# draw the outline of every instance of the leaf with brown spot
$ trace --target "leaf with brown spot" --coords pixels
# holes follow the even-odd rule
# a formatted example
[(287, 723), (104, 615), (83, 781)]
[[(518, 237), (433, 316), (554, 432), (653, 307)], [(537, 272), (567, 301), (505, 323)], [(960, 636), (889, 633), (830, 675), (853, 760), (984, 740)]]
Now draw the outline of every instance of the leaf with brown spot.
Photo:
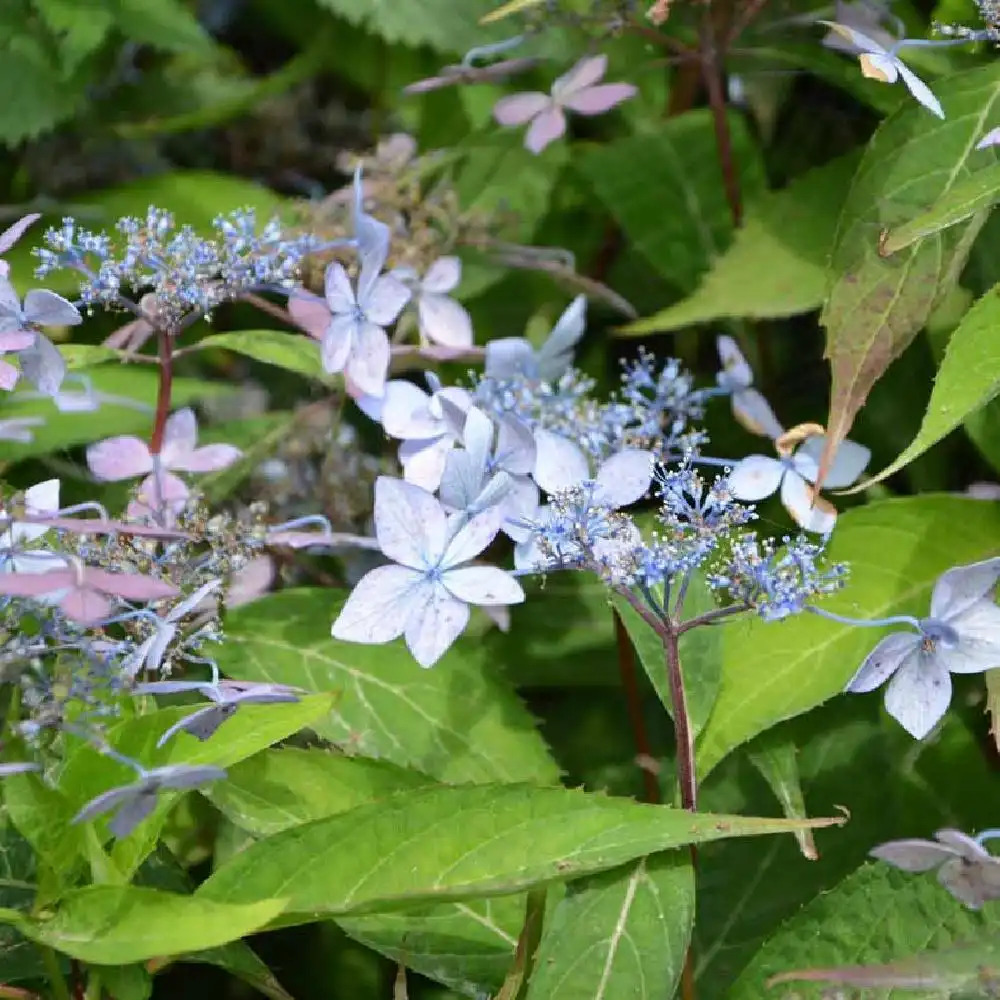
[(948, 117), (940, 121), (913, 102), (906, 103), (883, 122), (870, 141), (851, 186), (840, 220), (829, 267), (829, 294), (820, 320), (827, 330), (826, 356), (831, 364), (832, 385), (826, 449), (822, 458), (818, 482), (825, 478), (833, 452), (847, 434), (856, 415), (877, 380), (911, 342), (938, 303), (956, 281), (973, 242), (986, 217), (984, 210), (951, 227), (918, 239), (892, 256), (880, 256), (880, 235), (926, 212), (958, 185), (979, 173), (996, 167), (997, 155), (993, 149), (975, 150), (1000, 101), (1000, 65), (993, 63), (947, 78), (936, 90)]

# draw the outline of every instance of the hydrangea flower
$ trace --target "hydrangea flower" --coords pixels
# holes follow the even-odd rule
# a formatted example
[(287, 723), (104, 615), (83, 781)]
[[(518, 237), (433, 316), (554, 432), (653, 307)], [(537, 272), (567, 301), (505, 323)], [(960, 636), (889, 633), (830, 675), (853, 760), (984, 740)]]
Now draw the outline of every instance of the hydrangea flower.
[(158, 793), (163, 789), (184, 790), (199, 787), (209, 782), (224, 779), (227, 773), (220, 768), (212, 766), (169, 765), (149, 770), (138, 768), (139, 781), (112, 789), (99, 795), (88, 803), (77, 813), (72, 822), (77, 823), (88, 821), (112, 810), (117, 810), (109, 823), (109, 829), (115, 837), (122, 838), (132, 832), (136, 826), (150, 815), (155, 807)]
[(934, 833), (935, 841), (913, 838), (887, 842), (873, 849), (870, 855), (906, 872), (923, 872), (937, 868), (937, 880), (954, 897), (970, 909), (978, 909), (986, 902), (1000, 898), (1000, 859), (987, 851), (980, 842), (957, 830), (943, 829)]
[[(780, 490), (781, 501), (794, 521), (804, 530), (825, 535), (832, 531), (838, 514), (830, 503), (819, 497), (814, 498), (810, 483), (815, 483), (825, 443), (825, 436), (817, 425), (799, 425), (776, 440), (777, 459), (759, 455), (751, 455), (736, 464), (729, 476), (729, 485), (735, 497), (747, 501), (759, 501)], [(857, 480), (870, 458), (870, 449), (845, 439), (837, 449), (824, 485), (831, 488), (845, 487)]]
[[(24, 417), (22, 418), (12, 418), (0, 420), (0, 440), (26, 444), (31, 442), (34, 436), (32, 428), (44, 425), (45, 421), (44, 417)], [(4, 362), (0, 361), (0, 380), (3, 376)]]
[(990, 130), (980, 139), (975, 148), (981, 150), (993, 146), (1000, 145), (1000, 126)]
[[(44, 289), (29, 290), (22, 303), (7, 277), (0, 274), (0, 351), (18, 351), (22, 372), (46, 395), (52, 395), (58, 390), (67, 369), (59, 351), (36, 328), (40, 326), (68, 326), (82, 323), (82, 317), (75, 306), (58, 294)], [(10, 378), (10, 365), (4, 362), (0, 368), (0, 388), (12, 388), (17, 376)]]
[[(461, 436), (465, 412), (472, 403), (468, 391), (457, 387), (443, 387), (431, 372), (425, 375), (432, 391), (428, 393), (406, 380), (392, 380), (386, 384), (386, 391), (377, 415), (387, 435), (403, 442), (398, 451), (406, 480), (431, 492), (439, 488), (448, 454)], [(366, 408), (361, 400), (358, 405)], [(376, 411), (369, 409), (370, 416)]]
[(395, 268), (390, 274), (410, 289), (417, 309), (420, 335), (422, 339), (453, 348), (465, 348), (473, 345), (473, 331), (471, 318), (465, 308), (447, 294), (457, 287), (461, 279), (461, 260), (454, 256), (445, 256), (437, 259), (429, 266), (421, 280), (414, 268), (406, 267)]
[(371, 570), (358, 582), (332, 627), (333, 638), (368, 644), (382, 644), (403, 635), (410, 651), (421, 666), (430, 667), (442, 656), (469, 623), (469, 604), (489, 606), (519, 603), (525, 599), (522, 588), (509, 574), (491, 565), (467, 565), (491, 543), (499, 530), (501, 515), (496, 508), (485, 511), (456, 528), (435, 496), (409, 483), (381, 476), (375, 484), (375, 530), (382, 552), (394, 563)]
[(536, 447), (532, 432), (525, 424), (511, 416), (502, 417), (497, 425), (481, 410), (471, 406), (466, 415), (462, 441), (464, 447), (448, 453), (439, 493), (442, 503), (453, 510), (473, 515), (497, 503), (504, 517), (500, 529), (515, 541), (523, 541), (530, 533), (527, 523), (533, 518), (538, 506), (539, 489), (530, 476), (536, 466)]
[(381, 273), (389, 252), (390, 228), (364, 211), (360, 168), (354, 178), (354, 226), (360, 265), (356, 286), (352, 284), (342, 263), (332, 262), (327, 269), (325, 279), (325, 307), (312, 298), (294, 293), (289, 299), (289, 311), (299, 324), (314, 335), (326, 318), (321, 340), (321, 353), (324, 370), (329, 373), (344, 372), (349, 380), (364, 393), (377, 397), (383, 396), (390, 357), (390, 347), (385, 328), (394, 322), (411, 297), (410, 291), (396, 276)]
[[(6, 229), (0, 235), (0, 254), (5, 254), (20, 240), (28, 228), (42, 216), (38, 213), (32, 213), (22, 217)], [(6, 278), (9, 273), (9, 266), (6, 261), (0, 260), (0, 277)]]
[(161, 450), (154, 457), (145, 441), (130, 434), (109, 438), (88, 447), (86, 454), (88, 466), (95, 477), (103, 481), (117, 481), (143, 475), (147, 476), (140, 485), (136, 500), (129, 504), (127, 513), (130, 518), (150, 517), (160, 513), (175, 514), (182, 508), (189, 494), (186, 484), (172, 473), (176, 471), (199, 473), (215, 471), (228, 467), (242, 455), (240, 450), (228, 444), (216, 444), (197, 447), (197, 421), (193, 410), (186, 407), (172, 414), (166, 421)]
[(213, 703), (184, 717), (167, 729), (158, 740), (157, 746), (161, 747), (182, 729), (203, 742), (210, 738), (243, 704), (268, 704), (298, 702), (301, 690), (286, 685), (228, 680), (220, 680), (216, 677), (212, 682), (184, 681), (158, 681), (139, 684), (133, 689), (135, 694), (169, 694), (196, 691), (210, 699)]
[[(20, 521), (15, 518), (6, 529), (0, 532), (0, 571), (24, 573), (40, 573), (65, 564), (64, 560), (53, 553), (31, 550), (29, 554), (23, 552), (24, 547), (39, 540), (50, 530), (49, 526)], [(60, 484), (58, 479), (51, 479), (38, 483), (24, 491), (24, 512), (30, 516), (55, 515), (59, 509), (59, 496)], [(0, 509), (0, 522), (9, 516), (5, 510)]]
[(938, 578), (932, 593), (929, 618), (918, 619), (902, 616), (893, 620), (913, 627), (912, 632), (890, 634), (881, 640), (867, 657), (846, 688), (848, 692), (863, 693), (873, 691), (891, 678), (885, 697), (886, 710), (916, 739), (923, 739), (944, 715), (951, 700), (951, 673), (978, 673), (1000, 666), (1000, 610), (991, 596), (1000, 576), (1000, 557), (949, 569)]
[(517, 126), (531, 123), (525, 137), (524, 146), (533, 153), (538, 154), (549, 144), (562, 136), (566, 128), (565, 110), (589, 116), (602, 114), (635, 95), (637, 89), (628, 83), (599, 84), (607, 69), (607, 56), (584, 57), (553, 83), (550, 93), (526, 92), (515, 94), (498, 101), (493, 110), (494, 119), (502, 126)]
[(0, 595), (42, 598), (58, 605), (67, 617), (84, 625), (93, 625), (109, 617), (112, 609), (111, 597), (119, 597), (134, 601), (150, 601), (176, 596), (179, 591), (173, 585), (149, 576), (129, 573), (112, 573), (106, 570), (85, 566), (74, 559), (66, 569), (48, 569), (41, 573), (15, 572), (0, 574)]
[(820, 21), (824, 25), (851, 45), (858, 56), (862, 72), (865, 77), (886, 83), (894, 83), (900, 78), (913, 97), (930, 112), (943, 119), (945, 114), (940, 102), (927, 85), (905, 65), (896, 53), (900, 44), (899, 40), (888, 48), (868, 35), (850, 26), (828, 21)]
[(717, 376), (717, 385), (730, 395), (732, 408), (735, 419), (750, 432), (775, 440), (783, 434), (784, 430), (764, 396), (753, 387), (753, 372), (733, 338), (726, 335), (719, 335), (717, 339), (717, 347), (722, 367)]
[(520, 337), (499, 338), (490, 341), (486, 347), (484, 373), (488, 378), (504, 380), (522, 376), (532, 380), (553, 381), (568, 371), (572, 364), (574, 349), (584, 333), (586, 320), (586, 298), (581, 294), (573, 300), (557, 321), (545, 342), (536, 350), (526, 338)]
[(143, 669), (152, 673), (158, 673), (161, 668), (164, 655), (177, 634), (179, 621), (193, 611), (211, 594), (221, 586), (221, 580), (210, 580), (186, 598), (176, 604), (161, 617), (150, 611), (149, 616), (153, 622), (153, 631), (139, 646), (123, 667), (123, 673), (132, 678)]

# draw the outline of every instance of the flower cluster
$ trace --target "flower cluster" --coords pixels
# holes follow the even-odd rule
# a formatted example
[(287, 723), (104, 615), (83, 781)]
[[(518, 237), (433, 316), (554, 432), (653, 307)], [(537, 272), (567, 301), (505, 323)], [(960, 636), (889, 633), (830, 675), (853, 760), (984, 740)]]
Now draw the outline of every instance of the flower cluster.
[(214, 236), (206, 238), (187, 225), (178, 227), (170, 212), (150, 206), (145, 218), (125, 217), (116, 224), (116, 237), (84, 230), (71, 217), (45, 232), (45, 246), (35, 251), (38, 258), (36, 277), (43, 278), (57, 269), (67, 268), (80, 272), (80, 298), (85, 305), (128, 307), (128, 294), (144, 295), (142, 314), (155, 327), (175, 331), (193, 319), (205, 316), (218, 306), (257, 289), (289, 289), (295, 286), (303, 256), (318, 249), (319, 243), (312, 235), (286, 237), (278, 219), (271, 220), (259, 232), (255, 212), (249, 208), (213, 219)]

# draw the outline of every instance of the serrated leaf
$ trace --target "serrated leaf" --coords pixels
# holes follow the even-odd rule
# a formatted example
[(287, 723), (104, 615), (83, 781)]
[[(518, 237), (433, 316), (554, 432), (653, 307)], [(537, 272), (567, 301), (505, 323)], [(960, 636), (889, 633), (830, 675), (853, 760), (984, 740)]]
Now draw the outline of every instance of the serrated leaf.
[(996, 285), (980, 298), (965, 315), (952, 333), (935, 379), (930, 399), (918, 434), (908, 447), (887, 467), (875, 476), (844, 492), (855, 493), (887, 478), (922, 454), (1000, 394), (1000, 350), (995, 332), (1000, 321), (1000, 285)]
[(619, 328), (619, 334), (631, 336), (671, 330), (728, 317), (770, 318), (788, 316), (820, 308), (826, 293), (828, 252), (834, 236), (840, 211), (859, 158), (852, 152), (793, 180), (786, 189), (766, 194), (748, 204), (743, 225), (735, 234), (731, 245), (719, 256), (693, 295), (659, 312)]
[(557, 781), (559, 773), (531, 719), (513, 691), (500, 679), (498, 666), (474, 640), (459, 641), (432, 670), (421, 670), (401, 642), (375, 647), (332, 640), (329, 632), (344, 595), (330, 590), (300, 589), (269, 596), (227, 616), (225, 644), (216, 652), (220, 669), (237, 679), (260, 680), (293, 685), (309, 690), (338, 690), (343, 692), (328, 717), (313, 724), (318, 734), (363, 756), (379, 757), (447, 781)]
[[(974, 914), (954, 899), (930, 876), (903, 873), (885, 864), (866, 864), (834, 889), (822, 894), (770, 937), (727, 995), (728, 1000), (759, 1000), (770, 977), (795, 969), (846, 964), (889, 961), (925, 950), (984, 935), (995, 936), (1000, 927), (993, 909)], [(796, 983), (793, 994), (804, 1000), (821, 997), (821, 987)], [(904, 999), (907, 991), (887, 989), (876, 994), (881, 1000)], [(776, 998), (790, 997), (793, 991), (789, 988), (771, 991)]]
[(5, 95), (0, 107), (0, 144), (10, 147), (43, 134), (69, 118), (77, 111), (84, 97), (80, 80), (66, 80), (47, 49), (32, 35), (18, 33), (4, 39), (3, 57), (0, 61), (0, 92)]
[(875, 382), (910, 343), (936, 305), (955, 282), (986, 216), (984, 211), (941, 232), (919, 240), (893, 256), (883, 257), (878, 250), (882, 234), (934, 205), (958, 184), (997, 163), (993, 150), (974, 150), (1000, 98), (1000, 68), (993, 63), (955, 76), (938, 84), (937, 93), (949, 116), (943, 122), (912, 101), (905, 104), (879, 127), (866, 149), (841, 215), (830, 263), (830, 292), (820, 321), (826, 328), (826, 355), (833, 371), (826, 449), (821, 464), (821, 480), (834, 449), (845, 436)]
[[(538, 885), (607, 870), (643, 855), (702, 841), (791, 831), (801, 824), (785, 820), (711, 816), (555, 787), (543, 788), (516, 784), (445, 786), (401, 792), (390, 798), (288, 830), (253, 844), (216, 871), (198, 891), (207, 899), (230, 902), (279, 897), (288, 899), (287, 914), (342, 914), (372, 912), (430, 900), (464, 899), (521, 892)], [(838, 820), (817, 820), (809, 825), (827, 825)]]
[[(755, 739), (748, 745), (748, 755), (751, 762), (767, 783), (777, 799), (785, 816), (789, 818), (805, 818), (807, 814), (800, 779), (797, 756), (798, 750), (789, 735), (772, 730)], [(796, 832), (795, 836), (804, 857), (814, 861), (818, 858), (814, 839), (811, 830), (805, 829)]]
[[(951, 495), (927, 495), (886, 500), (846, 511), (840, 517), (827, 552), (830, 562), (846, 561), (851, 570), (845, 590), (824, 600), (824, 607), (854, 617), (877, 618), (900, 613), (926, 615), (933, 583), (949, 567), (983, 559), (1000, 551), (1000, 512), (995, 505)], [(886, 629), (852, 628), (806, 614), (776, 624), (749, 619), (726, 626), (723, 632), (723, 677), (715, 708), (698, 742), (698, 772), (702, 779), (728, 752), (777, 723), (806, 711), (839, 694)]]
[(211, 45), (211, 39), (192, 12), (179, 0), (113, 0), (117, 27), (128, 39), (150, 45), (155, 48), (182, 53), (207, 48)]
[(258, 330), (245, 330), (211, 335), (200, 340), (195, 346), (198, 350), (218, 348), (230, 350), (263, 363), (274, 365), (307, 377), (326, 382), (330, 377), (323, 371), (318, 343), (308, 337), (291, 332), (262, 329)]
[(428, 776), (384, 762), (357, 757), (347, 757), (324, 750), (286, 748), (257, 754), (230, 769), (226, 781), (206, 788), (203, 792), (224, 815), (241, 828), (258, 837), (267, 836), (288, 828), (338, 813), (402, 790), (434, 784)]
[(201, 947), (218, 947), (261, 929), (280, 913), (284, 904), (281, 899), (268, 899), (245, 904), (218, 903), (196, 896), (184, 896), (136, 886), (90, 886), (67, 893), (52, 913), (43, 912), (33, 918), (19, 917), (13, 921), (18, 930), (30, 938), (82, 961), (108, 965), (121, 965), (195, 950)]
[(319, 0), (320, 6), (381, 37), (391, 44), (401, 44), (413, 47), (426, 46), (443, 53), (462, 53), (475, 46), (501, 39), (504, 35), (503, 26), (498, 29), (484, 27), (481, 20), (490, 10), (494, 0), (463, 0), (458, 6), (451, 0), (409, 0), (405, 4), (394, 0), (368, 0), (362, 5), (350, 0)]
[(929, 209), (888, 231), (881, 241), (880, 251), (883, 255), (888, 256), (908, 247), (920, 239), (933, 235), (969, 218), (995, 204), (1000, 198), (1000, 164), (994, 163), (957, 183)]
[(111, 30), (114, 20), (111, 10), (103, 0), (32, 0), (32, 4), (50, 30), (57, 35), (62, 63), (71, 70), (83, 59), (98, 49)]
[(658, 1000), (673, 996), (683, 968), (693, 924), (695, 896), (693, 871), (689, 857), (673, 853), (642, 859), (623, 868), (569, 883), (566, 895), (547, 920), (526, 1000)]
[[(620, 224), (633, 245), (669, 283), (684, 293), (693, 291), (700, 277), (727, 248), (733, 228), (720, 170), (711, 112), (699, 108), (666, 120), (653, 132), (638, 133), (607, 145), (588, 147), (574, 157), (574, 164), (588, 181), (599, 199)], [(762, 187), (764, 175), (760, 154), (741, 115), (733, 114), (728, 117), (734, 160), (738, 167), (742, 194), (749, 199)]]

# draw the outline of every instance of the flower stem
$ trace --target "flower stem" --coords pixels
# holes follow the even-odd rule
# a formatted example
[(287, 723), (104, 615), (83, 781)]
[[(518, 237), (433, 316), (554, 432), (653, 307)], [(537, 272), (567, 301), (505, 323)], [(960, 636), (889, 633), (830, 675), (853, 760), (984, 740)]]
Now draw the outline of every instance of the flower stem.
[(170, 412), (173, 373), (172, 366), (172, 341), (168, 332), (161, 328), (158, 332), (158, 347), (160, 370), (154, 425), (150, 442), (150, 452), (155, 455), (159, 454), (162, 448), (165, 425)]
[(679, 633), (672, 627), (664, 643), (669, 691), (673, 710), (677, 752), (677, 766), (682, 808), (692, 811), (697, 809), (697, 783), (694, 752), (694, 742), (686, 700), (686, 696), (679, 654)]
[(41, 955), (52, 997), (56, 1000), (71, 1000), (69, 988), (59, 963), (58, 957), (53, 949), (46, 945), (39, 944), (38, 947)]

